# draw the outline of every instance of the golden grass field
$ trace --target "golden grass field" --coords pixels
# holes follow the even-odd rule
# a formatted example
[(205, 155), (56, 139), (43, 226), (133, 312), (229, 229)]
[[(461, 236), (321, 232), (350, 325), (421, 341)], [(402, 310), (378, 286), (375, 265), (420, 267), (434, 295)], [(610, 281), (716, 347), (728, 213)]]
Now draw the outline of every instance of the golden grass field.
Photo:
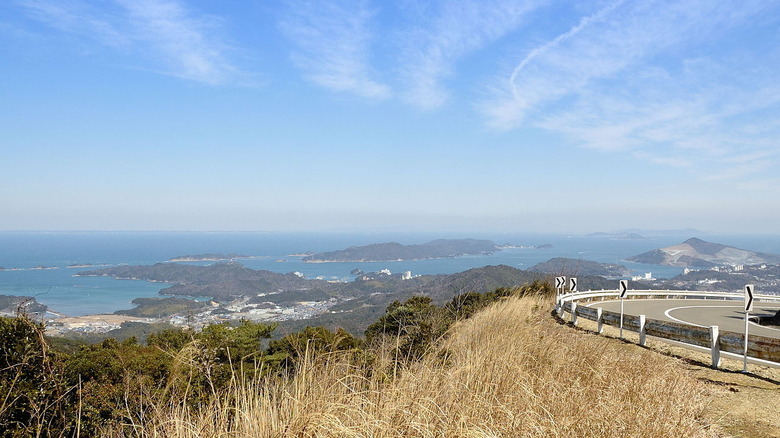
[(447, 337), (421, 361), (398, 366), (391, 356), (381, 353), (370, 369), (355, 366), (345, 355), (325, 355), (301, 361), (293, 378), (236, 379), (236, 384), (209, 405), (189, 409), (174, 398), (161, 401), (136, 429), (140, 437), (567, 437), (679, 437), (716, 436), (706, 415), (711, 389), (690, 373), (679, 359), (558, 324), (550, 315), (550, 300), (539, 296), (505, 300), (454, 326)]

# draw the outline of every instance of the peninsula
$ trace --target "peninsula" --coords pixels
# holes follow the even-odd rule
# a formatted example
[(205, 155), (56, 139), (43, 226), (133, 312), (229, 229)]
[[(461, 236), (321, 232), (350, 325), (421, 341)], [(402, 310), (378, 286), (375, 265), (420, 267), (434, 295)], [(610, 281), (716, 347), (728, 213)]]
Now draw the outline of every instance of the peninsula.
[(404, 245), (394, 242), (381, 243), (364, 246), (355, 246), (341, 250), (319, 253), (304, 257), (300, 260), (309, 263), (345, 262), (404, 261), (449, 258), (465, 255), (483, 255), (490, 254), (501, 249), (495, 243), (489, 240), (467, 239), (439, 239), (427, 243), (414, 245)]
[(640, 263), (684, 267), (701, 267), (706, 268), (718, 266), (727, 266), (761, 264), (761, 263), (776, 264), (780, 263), (780, 255), (756, 252), (705, 241), (697, 238), (691, 238), (679, 244), (646, 252), (626, 259), (628, 261)]

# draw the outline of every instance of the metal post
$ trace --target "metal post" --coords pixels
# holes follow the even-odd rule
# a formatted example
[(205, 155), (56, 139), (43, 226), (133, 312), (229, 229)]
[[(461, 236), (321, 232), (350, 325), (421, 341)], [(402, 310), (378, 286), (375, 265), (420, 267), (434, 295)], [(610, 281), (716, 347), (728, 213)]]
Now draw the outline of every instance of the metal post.
[(603, 310), (601, 307), (597, 307), (597, 329), (599, 334), (603, 334)]
[(620, 339), (623, 339), (623, 329), (624, 309), (624, 300), (625, 299), (621, 298), (621, 302), (620, 321), (620, 330), (619, 335)]
[(712, 367), (716, 369), (720, 367), (721, 363), (719, 341), (719, 326), (710, 326), (711, 343), (711, 347)]
[(645, 346), (646, 340), (645, 326), (646, 322), (646, 316), (644, 315), (639, 315), (639, 345), (641, 346)]
[(748, 372), (747, 360), (748, 340), (748, 330), (749, 324), (748, 326), (749, 313), (747, 310), (745, 313), (744, 327), (745, 326), (744, 348), (743, 355), (743, 372)]
[(577, 324), (577, 316), (576, 311), (577, 307), (577, 303), (576, 301), (572, 301), (571, 314), (571, 320), (572, 324), (576, 326)]

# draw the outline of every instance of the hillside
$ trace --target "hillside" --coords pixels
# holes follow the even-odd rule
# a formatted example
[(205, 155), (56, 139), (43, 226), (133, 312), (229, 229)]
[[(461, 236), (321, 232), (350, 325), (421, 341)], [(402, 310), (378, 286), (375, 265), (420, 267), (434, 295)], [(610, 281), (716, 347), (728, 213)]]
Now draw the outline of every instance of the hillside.
[[(433, 303), (441, 305), (447, 302), (457, 295), (469, 292), (486, 292), (501, 288), (510, 288), (535, 282), (552, 283), (550, 274), (522, 270), (503, 265), (474, 268), (463, 272), (446, 275), (430, 275), (418, 277), (408, 281), (400, 281), (389, 279), (384, 282), (373, 281), (368, 284), (358, 281), (344, 285), (348, 289), (353, 287), (365, 291), (368, 287), (376, 292), (354, 298), (332, 307), (330, 311), (305, 320), (285, 321), (281, 323), (279, 329), (280, 333), (287, 333), (299, 330), (308, 325), (324, 326), (330, 329), (343, 328), (352, 333), (361, 333), (369, 323), (377, 319), (393, 301), (403, 301), (413, 296), (423, 296), (430, 297)], [(616, 282), (600, 276), (580, 275), (579, 280), (581, 290), (616, 288)]]
[(301, 258), (304, 262), (313, 263), (336, 262), (362, 262), (383, 261), (418, 260), (456, 257), (462, 255), (488, 254), (499, 250), (495, 243), (488, 240), (466, 239), (439, 239), (424, 244), (412, 245), (404, 245), (394, 242), (380, 243), (363, 246), (355, 246), (341, 250), (319, 253)]
[(16, 296), (0, 295), (0, 315), (16, 315), (17, 313), (38, 314), (43, 314), (48, 310), (47, 306), (40, 303), (33, 297), (25, 296)]
[(601, 263), (593, 261), (578, 259), (573, 259), (557, 257), (544, 262), (539, 263), (529, 268), (529, 271), (541, 272), (553, 275), (575, 276), (580, 275), (592, 275), (606, 277), (623, 277), (630, 276), (631, 271), (624, 266), (616, 264)]
[(775, 264), (780, 263), (780, 255), (756, 252), (704, 241), (697, 238), (691, 238), (679, 244), (646, 252), (626, 259), (628, 261), (640, 263), (684, 267), (706, 267), (744, 265), (766, 263)]
[[(372, 365), (356, 365), (350, 355), (329, 355), (327, 359), (299, 361), (289, 379), (268, 377), (258, 384), (240, 383), (212, 405), (183, 405), (180, 401), (160, 402), (161, 409), (144, 418), (144, 429), (149, 436), (208, 437), (212, 436), (407, 437), (468, 437), (575, 436), (584, 438), (641, 436), (661, 438), (704, 436), (699, 418), (704, 410), (703, 384), (686, 375), (676, 360), (638, 349), (629, 351), (620, 343), (588, 335), (555, 323), (547, 312), (549, 300), (529, 297), (504, 301), (454, 326), (447, 337), (429, 346), (421, 358), (396, 362), (391, 345), (367, 347), (375, 359)], [(394, 342), (405, 342), (407, 335)]]
[(170, 327), (155, 334), (136, 326), (136, 337), (81, 345), (76, 342), (51, 345), (43, 333), (43, 326), (24, 318), (0, 318), (0, 339), (5, 339), (0, 377), (18, 384), (0, 387), (0, 393), (8, 402), (0, 414), (0, 429), (10, 436), (35, 436), (43, 427), (48, 433), (40, 436), (254, 437), (258, 436), (355, 437), (467, 437), (564, 436), (621, 438), (631, 436), (716, 438), (726, 436), (776, 437), (777, 373), (751, 367), (751, 374), (713, 370), (705, 365), (709, 355), (651, 342), (650, 349), (614, 339), (615, 327), (608, 327), (606, 337), (561, 323), (550, 314), (554, 292), (549, 285), (536, 283), (521, 287), (460, 295), (441, 306), (419, 296), (390, 305), (359, 338), (343, 331), (312, 327), (268, 341), (276, 326), (245, 321), (207, 326), (201, 331)]

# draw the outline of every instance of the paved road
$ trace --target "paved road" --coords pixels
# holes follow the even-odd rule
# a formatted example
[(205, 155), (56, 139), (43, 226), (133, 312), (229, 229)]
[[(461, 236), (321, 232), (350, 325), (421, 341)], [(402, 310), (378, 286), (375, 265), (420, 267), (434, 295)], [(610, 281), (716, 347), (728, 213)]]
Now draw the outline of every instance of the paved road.
[[(637, 315), (644, 314), (649, 319), (673, 321), (703, 326), (718, 325), (721, 331), (731, 331), (740, 333), (744, 332), (744, 305), (742, 301), (729, 300), (701, 299), (629, 299), (624, 301), (624, 310), (626, 314)], [(780, 308), (780, 304), (773, 303), (769, 304), (756, 302), (750, 316), (773, 316)], [(751, 323), (750, 334), (776, 338), (780, 338), (780, 328), (770, 328)], [(620, 300), (616, 301), (599, 301), (585, 304), (589, 307), (601, 307), (605, 310), (616, 312), (620, 312)]]

